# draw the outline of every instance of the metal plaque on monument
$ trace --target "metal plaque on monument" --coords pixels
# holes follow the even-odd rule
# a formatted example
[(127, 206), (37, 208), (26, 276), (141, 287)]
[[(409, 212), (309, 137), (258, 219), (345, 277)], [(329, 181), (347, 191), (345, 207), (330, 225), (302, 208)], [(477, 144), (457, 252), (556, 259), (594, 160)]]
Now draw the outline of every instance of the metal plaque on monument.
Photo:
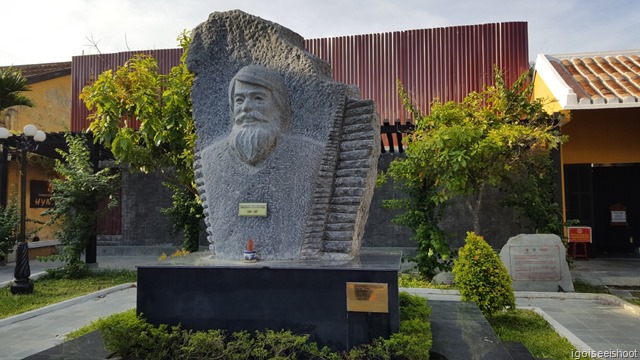
[(333, 81), (329, 64), (306, 51), (302, 36), (275, 23), (236, 10), (215, 13), (193, 30), (187, 62), (189, 68), (196, 76), (192, 90), (193, 109), (197, 138), (194, 169), (198, 189), (204, 208), (210, 252), (192, 254), (165, 264), (138, 267), (137, 310), (153, 324), (181, 325), (185, 328), (240, 330), (287, 329), (297, 333), (309, 334), (313, 340), (337, 350), (345, 350), (380, 336), (386, 337), (399, 330), (398, 275), (401, 254), (361, 252), (360, 245), (374, 188), (379, 152), (379, 121), (373, 101), (360, 99), (358, 88)]

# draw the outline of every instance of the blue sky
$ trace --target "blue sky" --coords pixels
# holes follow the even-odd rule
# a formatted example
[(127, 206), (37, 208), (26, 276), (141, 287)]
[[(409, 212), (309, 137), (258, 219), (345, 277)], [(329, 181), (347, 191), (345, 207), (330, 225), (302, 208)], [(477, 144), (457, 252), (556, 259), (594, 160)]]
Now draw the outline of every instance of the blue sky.
[(285, 26), (307, 38), (329, 37), (416, 29), (515, 21), (527, 21), (529, 33), (529, 58), (533, 61), (538, 53), (559, 54), (640, 49), (640, 1), (636, 0), (534, 0), (367, 0), (324, 0), (320, 1), (268, 0), (35, 0), (3, 1), (0, 7), (0, 66), (70, 61), (72, 56), (97, 53), (92, 43), (97, 43), (100, 52), (105, 53), (133, 50), (172, 48), (177, 46), (176, 37), (185, 29), (189, 30), (205, 20), (211, 12), (239, 9)]

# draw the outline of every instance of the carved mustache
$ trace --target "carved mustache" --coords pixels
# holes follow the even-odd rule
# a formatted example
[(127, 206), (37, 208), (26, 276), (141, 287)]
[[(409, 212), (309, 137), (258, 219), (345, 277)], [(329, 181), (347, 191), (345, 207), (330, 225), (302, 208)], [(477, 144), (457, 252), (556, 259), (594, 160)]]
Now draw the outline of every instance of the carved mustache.
[(243, 112), (239, 114), (239, 115), (235, 117), (235, 122), (239, 124), (259, 122), (262, 123), (269, 123), (269, 119), (259, 112), (255, 111), (250, 111), (252, 112)]

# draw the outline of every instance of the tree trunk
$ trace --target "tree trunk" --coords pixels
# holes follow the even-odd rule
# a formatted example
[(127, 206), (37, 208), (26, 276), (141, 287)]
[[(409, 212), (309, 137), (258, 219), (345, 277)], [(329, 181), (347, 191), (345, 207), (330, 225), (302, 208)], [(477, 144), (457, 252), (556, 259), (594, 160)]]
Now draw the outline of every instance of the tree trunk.
[(481, 235), (480, 216), (480, 212), (484, 193), (485, 185), (481, 185), (478, 191), (475, 195), (475, 200), (472, 204), (472, 199), (468, 198), (465, 202), (470, 213), (471, 213), (473, 222), (473, 230), (477, 235)]

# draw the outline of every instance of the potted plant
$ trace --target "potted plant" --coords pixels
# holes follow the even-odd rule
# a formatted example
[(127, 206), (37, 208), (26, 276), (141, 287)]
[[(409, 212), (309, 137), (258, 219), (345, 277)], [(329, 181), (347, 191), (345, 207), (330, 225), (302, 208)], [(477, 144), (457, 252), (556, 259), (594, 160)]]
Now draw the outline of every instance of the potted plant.
[(18, 206), (16, 202), (12, 202), (5, 206), (0, 206), (0, 264), (6, 264), (6, 256), (12, 252), (17, 241), (20, 221)]

